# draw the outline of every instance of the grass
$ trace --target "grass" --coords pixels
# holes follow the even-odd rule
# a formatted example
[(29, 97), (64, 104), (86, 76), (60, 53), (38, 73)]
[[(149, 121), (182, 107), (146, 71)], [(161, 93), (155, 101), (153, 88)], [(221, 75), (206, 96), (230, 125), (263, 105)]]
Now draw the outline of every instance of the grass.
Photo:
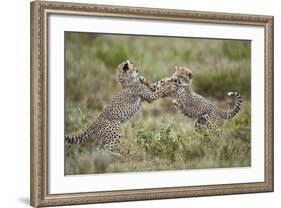
[(221, 135), (211, 132), (206, 136), (194, 132), (194, 122), (174, 110), (170, 98), (160, 99), (152, 104), (145, 103), (137, 114), (121, 127), (122, 139), (118, 150), (120, 157), (113, 156), (107, 153), (96, 151), (93, 144), (73, 145), (66, 145), (65, 174), (81, 174), (96, 173), (192, 169), (201, 168), (242, 167), (251, 165), (250, 93), (250, 41), (198, 39), (186, 38), (171, 38), (116, 35), (96, 35), (85, 33), (66, 33), (66, 58), (65, 62), (66, 78), (65, 134), (76, 134), (82, 131), (95, 120), (105, 105), (121, 89), (115, 78), (116, 72), (116, 66), (122, 61), (128, 59), (134, 62), (139, 68), (140, 74), (153, 81), (169, 76), (174, 72), (174, 65), (188, 65), (193, 71), (193, 89), (198, 93), (207, 97), (226, 110), (232, 100), (225, 95), (229, 91), (237, 91), (241, 93), (244, 102), (241, 110), (235, 118), (226, 122), (222, 129)]

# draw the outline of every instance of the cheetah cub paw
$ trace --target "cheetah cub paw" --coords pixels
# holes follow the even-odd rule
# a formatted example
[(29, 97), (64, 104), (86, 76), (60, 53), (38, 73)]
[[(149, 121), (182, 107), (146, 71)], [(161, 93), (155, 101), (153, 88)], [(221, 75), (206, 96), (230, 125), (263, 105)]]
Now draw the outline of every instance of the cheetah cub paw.
[(174, 99), (173, 98), (172, 103), (177, 110), (183, 109), (182, 108), (183, 106), (181, 101), (176, 99)]

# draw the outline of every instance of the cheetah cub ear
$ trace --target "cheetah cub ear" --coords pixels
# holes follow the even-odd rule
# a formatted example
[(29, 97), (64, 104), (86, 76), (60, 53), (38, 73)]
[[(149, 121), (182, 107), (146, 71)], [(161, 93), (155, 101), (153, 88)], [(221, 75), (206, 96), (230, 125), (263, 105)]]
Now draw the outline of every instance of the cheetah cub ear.
[(130, 63), (128, 59), (124, 64), (123, 69), (124, 72), (127, 72), (129, 69), (129, 65)]

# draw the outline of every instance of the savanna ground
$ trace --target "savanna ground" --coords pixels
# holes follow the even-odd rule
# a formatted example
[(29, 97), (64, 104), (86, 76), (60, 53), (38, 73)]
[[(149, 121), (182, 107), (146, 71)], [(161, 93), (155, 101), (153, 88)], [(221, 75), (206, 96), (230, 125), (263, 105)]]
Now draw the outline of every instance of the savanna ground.
[(211, 132), (206, 136), (194, 132), (194, 122), (177, 112), (172, 105), (170, 98), (159, 99), (152, 104), (144, 103), (140, 111), (131, 119), (121, 126), (122, 137), (119, 149), (120, 156), (116, 157), (106, 153), (95, 151), (94, 144), (66, 145), (65, 150), (65, 174), (81, 174), (92, 173), (170, 170), (205, 168), (238, 167), (251, 166), (250, 91), (251, 87), (250, 60), (250, 41), (202, 39), (133, 36), (119, 35), (101, 35), (67, 32), (65, 36), (66, 49), (65, 64), (65, 135), (80, 134), (89, 124), (93, 123), (103, 108), (120, 89), (119, 84), (116, 79), (116, 67), (120, 62), (129, 59), (139, 67), (139, 73), (154, 82), (173, 73), (175, 65), (187, 65), (193, 70), (193, 90), (208, 98), (227, 111), (232, 105), (234, 100), (226, 96), (228, 91), (237, 91), (241, 93), (243, 100), (242, 110), (232, 119), (226, 122), (222, 129), (222, 134), (218, 135)]

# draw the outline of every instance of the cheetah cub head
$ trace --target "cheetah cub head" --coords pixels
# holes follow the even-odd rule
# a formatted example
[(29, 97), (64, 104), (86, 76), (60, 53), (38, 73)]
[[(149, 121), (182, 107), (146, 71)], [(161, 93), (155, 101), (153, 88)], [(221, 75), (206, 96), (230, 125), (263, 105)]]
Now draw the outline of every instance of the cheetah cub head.
[(127, 60), (118, 65), (117, 70), (117, 78), (120, 83), (122, 87), (127, 87), (131, 85), (132, 85), (139, 80), (139, 76), (137, 67), (132, 63), (128, 60)]
[(178, 86), (181, 87), (191, 87), (192, 81), (192, 72), (189, 68), (182, 66), (176, 66), (175, 69), (176, 70), (174, 74), (172, 75), (171, 80), (172, 81)]

